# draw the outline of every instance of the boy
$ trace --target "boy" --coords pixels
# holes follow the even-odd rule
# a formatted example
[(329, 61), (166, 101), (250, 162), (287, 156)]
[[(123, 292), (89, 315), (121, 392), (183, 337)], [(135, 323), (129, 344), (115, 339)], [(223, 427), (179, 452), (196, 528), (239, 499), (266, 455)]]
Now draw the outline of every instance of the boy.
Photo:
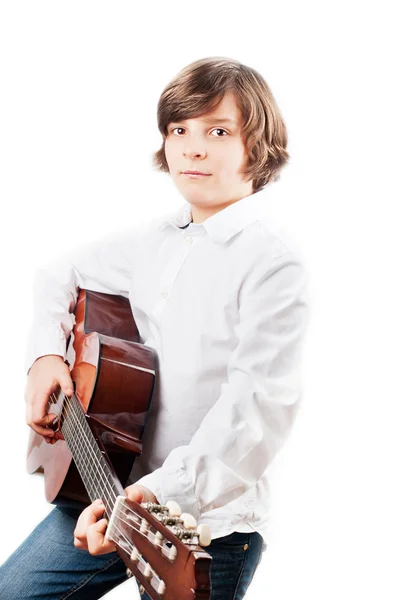
[[(163, 138), (162, 148), (153, 156), (157, 169), (169, 172), (185, 203), (179, 210), (126, 233), (85, 247), (64, 261), (38, 271), (35, 286), (35, 316), (28, 353), (27, 423), (50, 443), (55, 434), (49, 427), (54, 417), (46, 411), (48, 395), (59, 384), (67, 396), (73, 391), (65, 356), (65, 342), (73, 326), (71, 314), (80, 288), (128, 296), (142, 342), (157, 350), (159, 364), (152, 404), (143, 439), (143, 453), (135, 462), (126, 494), (135, 501), (178, 502), (183, 510), (211, 526), (212, 544), (206, 549), (213, 557), (211, 571), (212, 600), (243, 599), (267, 544), (269, 495), (266, 471), (290, 432), (300, 400), (300, 357), (308, 315), (306, 271), (288, 239), (263, 214), (267, 200), (263, 188), (277, 177), (288, 159), (286, 129), (274, 99), (264, 79), (255, 70), (230, 59), (215, 57), (196, 61), (181, 71), (164, 90), (158, 103), (158, 125)], [(106, 525), (101, 502), (95, 502), (81, 513), (56, 507), (0, 569), (3, 598), (90, 599), (98, 598), (126, 579), (126, 568), (104, 536)]]

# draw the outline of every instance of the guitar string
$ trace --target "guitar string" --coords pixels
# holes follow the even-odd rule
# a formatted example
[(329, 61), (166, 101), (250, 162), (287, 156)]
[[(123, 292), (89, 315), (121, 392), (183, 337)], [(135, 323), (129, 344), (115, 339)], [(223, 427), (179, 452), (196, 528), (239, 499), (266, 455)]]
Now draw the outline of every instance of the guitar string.
[[(114, 530), (117, 535), (115, 536), (117, 537), (111, 536), (108, 538), (111, 541), (121, 544), (124, 539), (125, 543), (123, 549), (129, 553), (132, 561), (132, 554), (136, 547), (134, 545), (125, 535), (121, 530), (115, 522), (114, 526)], [(161, 579), (153, 570), (150, 564), (143, 558), (141, 554), (137, 554), (137, 559), (145, 568), (148, 564), (150, 566), (153, 577), (160, 583)], [(119, 516), (118, 517), (119, 521), (123, 521), (126, 525), (130, 526), (130, 524)], [(68, 432), (72, 431), (70, 424), (69, 423), (66, 425)], [(116, 503), (115, 505), (116, 511), (121, 512)], [(134, 527), (135, 531), (139, 531), (138, 527)], [(80, 451), (76, 447), (75, 450)], [(144, 573), (141, 571), (139, 572), (142, 574)]]
[[(105, 477), (101, 477), (101, 472), (92, 468), (97, 480), (96, 483), (93, 478), (89, 483), (89, 487), (88, 491), (90, 496), (94, 495), (93, 490), (97, 495), (97, 492), (98, 479), (97, 475), (100, 475), (100, 479), (102, 479), (103, 487), (103, 493), (106, 498), (105, 506), (110, 509), (112, 504), (112, 500), (115, 500), (116, 496), (112, 499), (108, 498), (108, 492), (107, 487), (110, 488), (111, 494), (114, 493), (109, 482), (106, 478), (106, 474), (103, 470), (101, 463), (102, 455), (96, 457), (100, 460), (101, 469)], [(85, 458), (79, 447), (79, 442), (82, 443), (82, 438), (76, 440), (72, 434), (72, 430), (69, 426), (69, 422), (65, 420), (64, 415), (60, 416), (61, 430), (64, 426), (67, 428), (66, 432), (71, 433), (71, 438), (70, 442), (73, 447), (79, 454), (77, 458), (83, 463), (81, 467), (87, 471), (87, 467), (84, 463), (94, 459), (90, 453), (86, 453)], [(68, 401), (67, 406), (71, 415), (71, 420), (76, 421), (76, 424), (82, 431), (86, 437), (83, 427), (73, 410), (73, 405)], [(93, 461), (91, 467), (95, 466)], [(92, 502), (94, 499), (92, 496)]]
[[(82, 468), (86, 466), (84, 462), (92, 461), (91, 467), (97, 481), (91, 480), (92, 485), (89, 490), (89, 494), (92, 495), (93, 489), (96, 495), (97, 493), (97, 489), (95, 484), (99, 483), (97, 475), (100, 475), (100, 483), (103, 483), (103, 494), (105, 491), (106, 499), (104, 503), (108, 509), (110, 509), (113, 501), (116, 499), (116, 495), (111, 486), (110, 482), (109, 482), (101, 464), (102, 455), (95, 457), (100, 460), (100, 465), (96, 465), (95, 466), (93, 454), (87, 452), (84, 456), (79, 447), (79, 443), (82, 443), (82, 438), (76, 440), (72, 434), (72, 430), (69, 426), (69, 422), (62, 415), (60, 419), (62, 424), (61, 427), (68, 427), (67, 431), (71, 434), (71, 444), (73, 441), (74, 448), (81, 455), (78, 457), (83, 463)], [(89, 447), (90, 443), (82, 426), (78, 418), (73, 409), (73, 405), (68, 401), (67, 406), (70, 410), (69, 411), (71, 418), (86, 437)], [(114, 498), (108, 498), (109, 491), (114, 495)], [(98, 466), (99, 466), (103, 472), (104, 477), (101, 477), (101, 472), (99, 472)], [(97, 470), (93, 468), (97, 466)], [(107, 486), (110, 490), (106, 490)], [(89, 477), (90, 479), (90, 474), (88, 472)]]
[[(130, 552), (131, 557), (133, 550), (138, 549), (125, 536), (123, 532), (115, 525), (114, 528), (120, 536), (121, 538), (123, 537), (125, 541)], [(140, 562), (145, 566), (149, 565), (151, 569), (152, 576), (157, 580), (159, 584), (162, 580), (156, 573), (152, 568), (150, 563), (144, 559), (140, 553), (139, 553), (136, 559)], [(144, 532), (140, 531), (140, 528), (126, 521), (120, 517), (117, 518), (124, 523), (131, 529), (133, 529), (148, 539)], [(76, 413), (73, 411), (75, 410), (72, 403), (70, 403), (68, 397), (64, 397), (64, 400), (68, 403), (72, 417), (76, 417)], [(125, 508), (133, 514), (140, 519), (144, 518), (139, 514), (134, 511), (129, 507), (125, 505)], [(82, 424), (77, 421), (78, 425), (86, 438), (89, 443), (89, 441), (83, 428), (82, 429)], [(123, 511), (119, 508), (116, 502), (114, 507), (119, 513), (123, 515)], [(110, 541), (118, 542), (118, 538), (108, 538), (112, 540)], [(72, 431), (72, 430), (67, 422), (68, 431)], [(83, 412), (82, 414), (78, 407), (78, 412), (83, 418)], [(152, 536), (156, 537), (153, 532), (150, 532)], [(168, 547), (170, 557), (171, 550)], [(80, 451), (79, 447), (77, 450)], [(75, 398), (76, 401), (76, 395)]]
[[(79, 471), (84, 470), (85, 475), (88, 476), (89, 482), (89, 493), (94, 501), (93, 496), (100, 497), (97, 492), (98, 484), (103, 482), (103, 493), (99, 495), (107, 494), (106, 486), (108, 487), (114, 495), (114, 502), (116, 499), (116, 495), (106, 477), (102, 477), (100, 472), (103, 468), (101, 464), (92, 464), (92, 472), (93, 476), (91, 476), (87, 469), (87, 458), (92, 459), (90, 452), (87, 452), (87, 448), (92, 449), (92, 448), (81, 423), (79, 421), (71, 403), (68, 400), (68, 404), (70, 409), (71, 421), (73, 420), (83, 434), (87, 441), (86, 452), (83, 452), (84, 448), (79, 446), (79, 441), (84, 442), (84, 440), (81, 435), (76, 446), (75, 439), (73, 448), (77, 454), (76, 459), (76, 466), (78, 467)], [(73, 438), (72, 431), (72, 423), (70, 423), (64, 419), (62, 427), (67, 434), (71, 434), (71, 439)], [(104, 502), (107, 509), (112, 513), (112, 506), (109, 498), (107, 497), (108, 502)], [(92, 493), (94, 489), (95, 494)], [(100, 456), (101, 461), (102, 456)]]
[[(136, 548), (118, 527), (115, 523), (114, 528), (119, 535), (119, 544), (121, 539), (125, 539), (124, 540), (127, 546), (127, 550), (129, 551), (131, 557), (133, 552)], [(151, 569), (152, 575), (159, 583), (163, 580), (154, 572), (149, 562), (144, 559), (139, 552), (137, 559), (145, 568), (148, 564)], [(118, 518), (122, 521), (129, 527), (143, 534), (137, 527), (132, 527), (132, 525), (119, 517)], [(68, 402), (71, 409), (71, 413), (73, 417), (77, 417), (73, 412), (73, 407), (68, 398)], [(68, 433), (72, 431), (70, 424), (67, 422), (66, 424)], [(81, 425), (78, 421), (78, 425), (85, 436), (85, 433), (81, 426)], [(118, 538), (114, 538), (110, 540), (118, 543)], [(123, 513), (116, 504), (116, 509), (123, 514)], [(80, 448), (74, 448), (79, 452), (80, 452)]]
[[(140, 518), (138, 519), (143, 519), (143, 517), (138, 513), (132, 509), (128, 506), (126, 506), (126, 509), (136, 517)], [(69, 405), (71, 409), (71, 414), (73, 417), (76, 416), (76, 412), (74, 412), (75, 410), (73, 406), (69, 401), (68, 397), (65, 397), (65, 401), (70, 404)], [(87, 437), (86, 433), (84, 429), (82, 429), (83, 434), (86, 439), (88, 443), (89, 448), (92, 449), (90, 445), (90, 441)], [(84, 418), (83, 414), (80, 408), (78, 408), (78, 412), (82, 419), (83, 418)], [(94, 474), (96, 475), (97, 468), (98, 466), (97, 464), (93, 464), (93, 469), (95, 469)], [(110, 483), (106, 480), (105, 480), (109, 487)], [(82, 424), (78, 422), (79, 426)], [(116, 494), (114, 499), (115, 501), (116, 499)], [(111, 491), (112, 493), (112, 489), (111, 487)]]
[[(62, 392), (62, 393), (64, 400), (67, 404), (71, 411), (73, 416), (75, 416), (75, 410), (70, 402), (68, 397)], [(88, 438), (87, 439), (86, 433), (78, 419), (78, 424), (86, 439), (89, 450), (93, 449)], [(144, 518), (141, 515), (129, 507), (127, 507), (130, 512), (136, 516), (140, 518)], [(81, 409), (78, 409), (81, 418), (84, 418), (84, 415)], [(117, 494), (116, 496), (114, 491), (114, 501), (116, 500)], [(98, 464), (92, 466), (96, 468), (97, 471)], [(109, 481), (105, 480), (108, 485), (109, 486), (110, 486)], [(105, 462), (105, 460), (102, 455), (101, 457)], [(77, 398), (75, 394), (74, 396), (77, 401)], [(80, 403), (79, 406), (80, 408)]]
[[(116, 500), (117, 496), (106, 476), (105, 472), (103, 471), (104, 477), (101, 476), (101, 471), (104, 467), (100, 464), (92, 462), (92, 471), (94, 478), (90, 477), (90, 473), (86, 472), (91, 480), (92, 485), (89, 486), (95, 490), (95, 498), (99, 497), (97, 493), (96, 484), (103, 483), (103, 489), (104, 485), (110, 489), (111, 494), (115, 497), (112, 499), (114, 504)], [(73, 419), (80, 430), (83, 434), (84, 438), (86, 438), (86, 453), (84, 454), (82, 453), (83, 447), (81, 448), (75, 445), (75, 450), (79, 453), (78, 460), (81, 460), (84, 468), (85, 458), (91, 459), (92, 457), (88, 451), (87, 453), (87, 449), (94, 450), (90, 443), (90, 441), (86, 434), (86, 433), (79, 420), (72, 404), (66, 396), (65, 398), (66, 402), (69, 408), (69, 414), (71, 414), (71, 420)], [(66, 418), (60, 417), (63, 418), (63, 423), (62, 427), (67, 427), (68, 433), (72, 433), (72, 429), (69, 423), (64, 419)], [(109, 506), (107, 507), (112, 514), (112, 505), (108, 498), (107, 498)], [(98, 458), (105, 460), (101, 453), (101, 455)], [(81, 436), (79, 441), (83, 442), (84, 440)], [(93, 481), (95, 477), (97, 481)]]
[[(73, 396), (77, 407), (77, 412), (72, 403), (70, 403), (70, 399), (61, 392), (63, 396), (64, 400), (68, 405), (71, 411), (73, 417), (74, 416), (78, 415), (82, 421), (77, 421), (78, 425), (81, 429), (87, 442), (87, 447), (91, 450), (93, 449), (87, 436), (85, 430), (83, 426), (88, 426), (86, 421), (82, 420), (86, 418), (85, 417), (80, 404), (75, 393)], [(126, 506), (126, 509), (135, 516), (141, 519), (143, 518), (141, 515), (128, 506)], [(98, 464), (93, 464), (93, 469), (95, 476), (98, 470)], [(100, 458), (105, 462), (107, 469), (109, 467), (101, 453)], [(114, 503), (117, 496), (111, 487), (111, 491), (114, 495)], [(110, 483), (105, 479), (106, 484), (110, 487)], [(96, 445), (96, 450), (100, 451)], [(83, 437), (79, 439), (83, 441)], [(111, 504), (110, 506), (111, 511), (112, 513)], [(92, 434), (91, 429), (90, 432)]]
[[(88, 427), (87, 422), (83, 421), (84, 417), (83, 412), (80, 410), (76, 411), (72, 403), (69, 398), (64, 395), (64, 401), (69, 409), (71, 416), (76, 422), (78, 426), (83, 433), (86, 439), (88, 447), (96, 454), (97, 452), (97, 456), (93, 459), (92, 468), (99, 466), (94, 463), (95, 458), (102, 460), (106, 463), (103, 454), (97, 445), (93, 448), (88, 437), (86, 436), (85, 426)], [(107, 485), (111, 493), (115, 496), (110, 500), (115, 501), (117, 495), (113, 489), (111, 483), (106, 479), (107, 475), (103, 469), (103, 465), (101, 465), (101, 468), (105, 477), (103, 480)], [(61, 423), (62, 423), (61, 428), (65, 422), (65, 416), (62, 412), (60, 419)], [(93, 456), (93, 452), (91, 454), (87, 452), (86, 457), (91, 460)], [(83, 441), (81, 437), (76, 441), (79, 445), (79, 441)], [(77, 402), (76, 396), (74, 394), (75, 402)], [(108, 463), (105, 467), (109, 468)]]
[[(115, 509), (121, 514), (126, 514), (130, 513), (135, 516), (139, 520), (144, 518), (130, 507), (125, 505), (125, 513), (120, 509), (115, 502), (114, 511)], [(128, 528), (133, 529), (138, 532), (142, 534), (147, 533), (140, 530), (140, 523), (138, 527), (122, 519), (119, 519), (126, 524)], [(75, 410), (73, 406), (69, 402), (69, 400), (66, 396), (65, 400), (70, 404), (71, 408), (71, 412), (72, 416), (76, 416), (73, 411)], [(79, 415), (84, 418), (83, 414), (79, 406), (77, 406)], [(152, 530), (148, 530), (152, 537), (156, 537)], [(170, 547), (168, 555), (170, 558), (171, 551)], [(122, 532), (116, 527), (114, 528), (120, 533)], [(125, 540), (129, 547), (129, 540), (125, 539)], [(83, 429), (84, 436), (87, 438), (85, 431)], [(152, 527), (155, 527), (150, 523), (148, 524)], [(111, 541), (117, 541), (115, 538)], [(134, 548), (134, 546), (131, 546), (130, 549)], [(140, 561), (144, 564), (144, 560)], [(147, 538), (149, 537), (147, 534)]]
[[(81, 419), (85, 418), (80, 406), (77, 400), (76, 395), (73, 396), (76, 403), (78, 407), (78, 414), (76, 414), (76, 410), (68, 397), (63, 394), (64, 400), (69, 408), (72, 418), (77, 422), (78, 426), (83, 433), (88, 443), (89, 450), (92, 450), (89, 440), (83, 427), (81, 422), (79, 422), (79, 418), (75, 418), (79, 416)], [(160, 577), (154, 572), (150, 564), (145, 560), (141, 557), (140, 552), (137, 557), (137, 560), (146, 566), (149, 564), (151, 571), (153, 577), (160, 582), (162, 581)], [(115, 524), (115, 528), (119, 535), (124, 538), (126, 543), (128, 547), (131, 552), (136, 548), (125, 536)], [(124, 522), (128, 527), (135, 530), (139, 533), (144, 534), (139, 528), (119, 517), (120, 521)], [(128, 511), (139, 519), (144, 519), (141, 515), (132, 509), (128, 506), (124, 506)], [(114, 508), (120, 513), (124, 514), (122, 510), (116, 505)], [(61, 414), (60, 420), (65, 423), (65, 417)], [(72, 431), (69, 426), (69, 424), (67, 421), (68, 432)], [(81, 454), (79, 446), (76, 450)], [(109, 482), (105, 480), (109, 488), (110, 486)], [(169, 547), (169, 558), (171, 553), (171, 549)], [(155, 537), (154, 533), (150, 532), (153, 537)], [(112, 541), (117, 542), (117, 539), (112, 539)], [(79, 439), (83, 441), (83, 437)], [(90, 453), (89, 454), (89, 458), (91, 458)], [(104, 458), (101, 455), (100, 458)], [(56, 397), (53, 395), (54, 399)], [(86, 422), (84, 421), (84, 422), (86, 426)], [(148, 540), (148, 535), (146, 536)]]
[[(70, 410), (69, 412), (74, 419), (87, 441), (89, 450), (92, 449), (90, 445), (89, 441), (83, 428), (81, 423), (75, 418), (76, 414), (74, 410), (73, 404), (70, 402), (68, 397), (64, 395), (64, 400)], [(115, 528), (119, 535), (124, 538), (129, 550), (132, 552), (136, 547), (128, 540), (120, 529), (115, 524)], [(129, 528), (134, 529), (138, 532), (144, 534), (144, 532), (141, 532), (139, 528), (124, 520), (119, 517), (120, 520), (126, 524)], [(72, 430), (69, 424), (61, 414), (60, 420), (63, 419), (64, 427), (66, 422), (67, 432), (72, 434)], [(124, 507), (133, 514), (140, 519), (144, 518), (139, 514), (132, 510), (129, 506)], [(139, 556), (138, 558), (143, 565), (147, 565), (149, 563)], [(83, 457), (79, 447), (75, 447), (75, 450), (77, 450), (81, 456), (77, 457), (81, 460)], [(116, 510), (122, 514), (124, 514), (122, 510), (116, 505)], [(162, 580), (154, 573), (152, 574), (160, 581)], [(105, 481), (109, 487), (109, 483), (106, 479)], [(111, 541), (117, 542), (116, 538)], [(54, 394), (51, 395), (55, 398)], [(99, 465), (93, 465), (94, 467)], [(51, 403), (49, 401), (49, 406)], [(116, 501), (116, 494), (115, 499)]]
[[(85, 454), (83, 454), (83, 445), (81, 449), (74, 441), (74, 449), (77, 453), (77, 463), (80, 462), (80, 466), (82, 469), (86, 466), (85, 474), (89, 476), (89, 494), (94, 497), (93, 491), (94, 489), (96, 498), (99, 497), (97, 493), (97, 488), (99, 483), (103, 483), (103, 495), (107, 493), (106, 487), (110, 488), (111, 494), (114, 495), (113, 501), (115, 502), (117, 496), (113, 490), (109, 481), (107, 480), (106, 475), (103, 470), (104, 477), (101, 476), (102, 465), (97, 463), (96, 464), (92, 463), (92, 472), (94, 477), (90, 477), (90, 474), (87, 470), (87, 463), (85, 466), (85, 459), (92, 459), (92, 455), (87, 450), (87, 448), (93, 450), (85, 431), (78, 419), (75, 411), (74, 411), (72, 403), (70, 403), (68, 398), (64, 398), (68, 401), (66, 402), (72, 419), (83, 434), (87, 441)], [(63, 422), (62, 428), (66, 429), (66, 433), (71, 434), (71, 438), (73, 438), (71, 424), (62, 415), (59, 421)], [(109, 498), (107, 496), (107, 502), (103, 502), (111, 513), (112, 511), (112, 505)], [(82, 442), (85, 440), (80, 436), (80, 441)], [(100, 460), (104, 457), (100, 455)]]
[[(73, 406), (70, 402), (69, 398), (62, 393), (65, 401), (68, 405), (70, 409), (72, 416), (75, 417), (76, 415), (76, 411)], [(77, 423), (86, 438), (88, 449), (92, 451), (92, 447), (84, 429), (78, 419)], [(135, 516), (141, 519), (143, 518), (141, 515), (128, 506), (126, 506), (126, 509)], [(79, 403), (78, 412), (79, 416), (83, 419), (84, 415), (81, 408)], [(93, 464), (93, 471), (96, 476), (98, 469), (98, 464)], [(111, 491), (114, 495), (114, 503), (117, 497), (111, 487)], [(105, 483), (110, 487), (110, 483), (105, 479)], [(76, 395), (73, 396), (77, 404), (78, 402)], [(104, 457), (102, 455), (99, 457), (105, 461)], [(111, 506), (110, 504), (109, 508), (112, 512)], [(83, 441), (83, 437), (79, 439)], [(97, 445), (95, 449), (98, 449)], [(108, 469), (108, 465), (106, 464), (106, 465)]]

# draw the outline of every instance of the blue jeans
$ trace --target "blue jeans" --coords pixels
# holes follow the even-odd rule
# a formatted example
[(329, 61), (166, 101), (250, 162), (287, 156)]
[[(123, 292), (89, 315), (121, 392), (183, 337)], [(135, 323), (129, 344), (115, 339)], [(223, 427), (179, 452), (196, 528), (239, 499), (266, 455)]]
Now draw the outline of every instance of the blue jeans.
[[(89, 552), (76, 549), (73, 543), (73, 533), (80, 511), (75, 509), (55, 507), (30, 535), (0, 568), (0, 600), (92, 600), (102, 597), (110, 590), (126, 580), (126, 566), (115, 552), (100, 556), (92, 556)], [(261, 536), (257, 532), (249, 533), (235, 533), (215, 540), (205, 549), (213, 557), (211, 568), (211, 583), (212, 589), (211, 600), (242, 600), (266, 548)], [(142, 594), (142, 600), (149, 600), (148, 594)]]

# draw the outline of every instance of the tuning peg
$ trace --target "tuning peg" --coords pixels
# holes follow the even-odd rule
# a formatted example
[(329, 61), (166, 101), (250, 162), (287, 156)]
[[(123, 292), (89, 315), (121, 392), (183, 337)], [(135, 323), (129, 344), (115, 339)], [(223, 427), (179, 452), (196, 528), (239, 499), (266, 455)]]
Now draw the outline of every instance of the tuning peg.
[(197, 528), (197, 532), (199, 543), (199, 545), (204, 546), (209, 546), (211, 542), (211, 531), (209, 526), (205, 524), (200, 524)]
[(185, 528), (188, 529), (195, 529), (197, 525), (197, 523), (195, 519), (191, 514), (187, 513), (184, 513), (180, 515), (180, 520), (182, 520)]
[(166, 506), (169, 510), (169, 512), (170, 516), (174, 516), (179, 517), (182, 513), (180, 506), (174, 501), (168, 501), (166, 502)]

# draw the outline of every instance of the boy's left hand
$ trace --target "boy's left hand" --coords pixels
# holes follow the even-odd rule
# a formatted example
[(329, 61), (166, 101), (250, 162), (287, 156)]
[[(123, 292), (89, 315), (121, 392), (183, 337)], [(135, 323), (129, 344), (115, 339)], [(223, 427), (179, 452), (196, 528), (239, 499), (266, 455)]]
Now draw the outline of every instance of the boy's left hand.
[[(87, 550), (93, 555), (99, 555), (111, 552), (116, 551), (116, 544), (105, 538), (105, 533), (107, 525), (107, 519), (101, 518), (104, 512), (105, 507), (101, 500), (96, 500), (81, 513), (74, 531), (74, 544), (76, 548)], [(159, 503), (154, 494), (146, 487), (134, 484), (124, 489), (129, 499), (140, 503), (145, 502), (150, 502)]]

